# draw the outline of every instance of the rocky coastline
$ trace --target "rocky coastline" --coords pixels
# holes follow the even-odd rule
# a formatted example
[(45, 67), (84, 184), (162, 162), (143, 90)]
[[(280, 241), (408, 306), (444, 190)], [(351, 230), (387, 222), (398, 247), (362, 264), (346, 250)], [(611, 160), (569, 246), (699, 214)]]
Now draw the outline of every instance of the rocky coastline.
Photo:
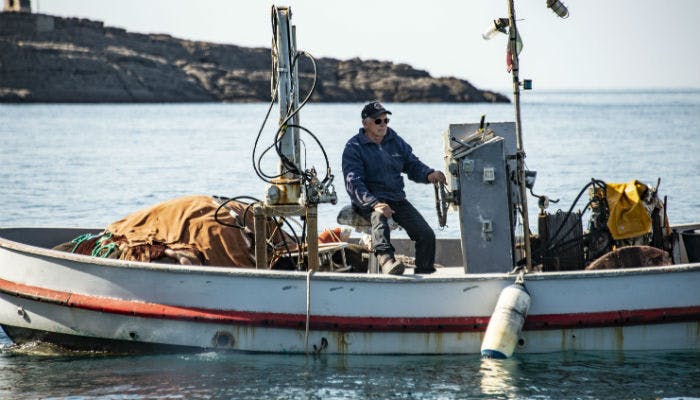
[[(142, 102), (257, 102), (270, 100), (270, 78), (271, 60), (269, 48), (253, 48), (178, 39), (169, 35), (132, 33), (123, 29), (104, 26), (103, 22), (74, 18), (66, 18), (41, 14), (2, 12), (0, 16), (0, 103), (43, 102), (59, 103)], [(374, 60), (322, 58), (318, 60), (318, 81), (312, 102), (362, 102), (373, 99), (391, 102), (509, 102), (508, 98), (498, 93), (478, 89), (465, 80), (454, 78), (434, 78), (426, 71), (415, 69), (408, 65)], [(309, 88), (312, 77), (311, 63), (303, 60), (300, 64), (301, 88)]]

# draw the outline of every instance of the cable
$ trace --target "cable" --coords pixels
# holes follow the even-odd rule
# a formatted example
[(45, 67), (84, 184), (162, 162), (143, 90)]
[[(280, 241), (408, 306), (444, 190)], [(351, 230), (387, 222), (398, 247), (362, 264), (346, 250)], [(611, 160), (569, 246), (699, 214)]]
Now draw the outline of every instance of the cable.
[[(256, 137), (252, 154), (252, 160), (253, 168), (257, 176), (262, 180), (267, 183), (273, 183), (265, 178), (270, 178), (263, 173), (258, 165), (256, 165), (256, 159), (255, 157), (257, 149), (258, 144), (263, 130), (269, 118), (270, 113), (273, 106), (277, 97), (277, 87), (275, 87), (272, 94), (272, 99), (268, 108), (267, 112)], [(267, 150), (266, 149), (260, 157), (261, 160)]]
[[(559, 238), (559, 235), (571, 215), (573, 210), (580, 199), (587, 189), (592, 186), (605, 188), (606, 183), (603, 181), (598, 179), (592, 178), (591, 181), (584, 186), (574, 200), (565, 217), (553, 235), (537, 249), (532, 252), (532, 257), (539, 257), (557, 248), (562, 246), (562, 242), (573, 229), (576, 225), (572, 225), (566, 233)], [(591, 201), (589, 201), (584, 208), (584, 212), (589, 208)], [(516, 263), (520, 265), (525, 262), (525, 257)]]
[[(218, 206), (214, 214), (215, 221), (221, 225), (238, 229), (244, 230), (247, 228), (246, 223), (246, 216), (250, 209), (257, 203), (261, 203), (261, 201), (255, 197), (244, 195), (231, 198), (220, 197), (226, 200)], [(225, 207), (229, 202), (237, 201), (247, 206), (245, 207), (241, 221), (237, 213), (235, 217), (232, 216), (237, 223), (238, 224), (229, 224), (219, 219), (218, 215), (221, 209)], [(293, 234), (286, 233), (294, 239), (295, 244), (301, 243), (299, 237), (287, 219), (283, 217), (278, 217), (282, 222), (276, 220), (272, 217), (272, 221), (281, 232), (282, 242), (287, 252), (287, 254), (291, 259), (291, 251), (289, 247), (285, 233), (282, 228), (282, 223), (285, 223)], [(246, 199), (254, 201), (254, 203), (247, 203), (239, 201), (239, 199)]]
[[(292, 110), (293, 102), (290, 102), (289, 107), (275, 134), (275, 138), (272, 145), (265, 149), (256, 161), (256, 157), (257, 147), (261, 133), (269, 117), (270, 112), (275, 100), (279, 98), (278, 87), (279, 80), (276, 67), (279, 54), (277, 54), (277, 8), (272, 5), (271, 14), (271, 22), (273, 34), (272, 39), (272, 65), (273, 73), (271, 77), (272, 92), (273, 92), (270, 106), (256, 138), (255, 144), (252, 157), (254, 170), (260, 179), (267, 183), (273, 183), (269, 180), (278, 178), (288, 173), (299, 176), (304, 180), (310, 181), (313, 177), (306, 174), (296, 165), (283, 154), (280, 143), (282, 138), (290, 126), (288, 123), (307, 103), (310, 99), (315, 90), (318, 80), (318, 72), (316, 60), (312, 55), (304, 51), (296, 51), (291, 61), (290, 71), (294, 70), (301, 55), (306, 57), (311, 61), (313, 69), (313, 81), (310, 89), (304, 99), (297, 108)], [(261, 166), (262, 159), (269, 149), (274, 146), (282, 165), (281, 172), (276, 175), (269, 175), (263, 172)], [(327, 171), (325, 180), (331, 176), (329, 163), (325, 150), (319, 140), (307, 129), (297, 124), (291, 126), (301, 129), (312, 136), (320, 146), (326, 160)]]
[[(553, 236), (549, 240), (550, 244), (547, 249), (548, 252), (553, 248), (549, 248), (552, 244), (553, 240), (557, 237), (565, 225), (573, 210), (580, 198), (590, 186), (595, 186), (601, 184), (604, 186), (605, 184), (603, 181), (595, 179), (590, 179), (592, 181), (585, 185), (583, 189), (579, 193), (575, 199), (562, 222)], [(540, 247), (544, 248), (545, 246)]]
[[(271, 10), (271, 21), (273, 34), (271, 50), (272, 71), (270, 83), (271, 87), (271, 100), (267, 111), (256, 136), (251, 159), (255, 173), (263, 182), (275, 185), (274, 180), (289, 174), (294, 180), (298, 177), (303, 188), (303, 193), (309, 193), (313, 190), (312, 183), (317, 184), (317, 174), (313, 167), (309, 169), (302, 169), (301, 165), (306, 166), (306, 146), (304, 153), (304, 162), (296, 160), (296, 156), (287, 156), (282, 150), (282, 140), (290, 128), (304, 132), (313, 138), (321, 150), (326, 166), (326, 174), (322, 182), (325, 188), (333, 178), (329, 159), (324, 147), (316, 135), (306, 128), (297, 123), (293, 119), (308, 102), (315, 91), (318, 81), (318, 71), (316, 59), (310, 54), (304, 51), (296, 51), (289, 61), (289, 71), (298, 70), (298, 63), (302, 55), (310, 60), (313, 71), (313, 78), (310, 89), (301, 102), (295, 108), (296, 97), (289, 101), (283, 116), (274, 134), (272, 143), (258, 154), (258, 148), (263, 131), (268, 121), (274, 102), (286, 99), (287, 93), (281, 94), (286, 97), (281, 98), (279, 85), (280, 81), (279, 57), (284, 55), (278, 53), (277, 44), (278, 22), (277, 9), (274, 5)], [(300, 255), (304, 247), (307, 227), (305, 218), (303, 220), (301, 236), (297, 236), (296, 232), (286, 218), (280, 217), (281, 222), (274, 218), (272, 219), (281, 232), (283, 222), (288, 226), (300, 248)], [(266, 173), (263, 169), (263, 159), (273, 147), (280, 161), (280, 167), (278, 173)], [(247, 214), (252, 205), (248, 205), (243, 213), (243, 221), (237, 220), (235, 225), (226, 224), (239, 229), (244, 228)], [(290, 81), (292, 93), (299, 93), (299, 82), (298, 79)], [(298, 74), (290, 72), (297, 79)], [(293, 49), (290, 43), (288, 48)], [(220, 223), (217, 216), (214, 217)]]
[(438, 223), (440, 228), (444, 228), (446, 226), (447, 214), (447, 205), (445, 189), (445, 184), (441, 182), (434, 185), (435, 199), (435, 205), (437, 213), (438, 219)]
[(317, 84), (317, 77), (318, 77), (316, 60), (313, 56), (308, 53), (304, 51), (298, 51), (292, 63), (291, 69), (293, 70), (300, 55), (304, 55), (312, 62), (313, 72), (313, 80), (312, 85), (307, 95), (300, 105), (286, 117), (282, 124), (283, 125), (303, 108), (309, 100), (314, 92)]
[(326, 165), (326, 175), (323, 180), (331, 176), (331, 171), (329, 159), (325, 150), (325, 149), (316, 135), (306, 128), (300, 125), (289, 125), (289, 127), (297, 127), (305, 132), (314, 139), (319, 146), (324, 158)]
[[(245, 214), (243, 217), (243, 221), (241, 222), (237, 215), (237, 213), (233, 220), (239, 222), (236, 224), (230, 224), (223, 221), (219, 219), (218, 215), (221, 209), (225, 207), (229, 203), (234, 201), (238, 201), (238, 199), (248, 199), (257, 202), (261, 201), (251, 196), (242, 195), (231, 198), (220, 197), (226, 200), (220, 204), (215, 211), (214, 216), (215, 221), (221, 225), (238, 229), (246, 229), (245, 220)], [(239, 202), (250, 206), (253, 204), (249, 203)]]
[[(543, 250), (545, 254), (553, 250), (557, 249), (562, 248), (576, 240), (576, 238), (564, 240), (576, 227), (576, 225), (572, 225), (563, 235), (561, 235), (557, 241), (553, 240), (557, 237), (555, 236), (549, 239), (551, 243), (547, 246), (547, 249)], [(579, 220), (580, 220), (582, 224), (582, 217), (585, 212), (589, 209), (592, 202), (592, 200), (588, 202), (579, 216)], [(564, 221), (565, 222), (571, 214), (569, 213), (566, 217)], [(560, 230), (564, 226), (563, 222), (560, 226)]]
[[(317, 64), (314, 58), (308, 53), (304, 51), (298, 51), (292, 62), (292, 70), (301, 55), (306, 56), (311, 61), (313, 69), (313, 80), (311, 88), (304, 99), (296, 109), (289, 110), (275, 133), (273, 143), (269, 146), (256, 158), (257, 148), (261, 134), (268, 120), (272, 107), (279, 96), (277, 84), (275, 85), (271, 102), (255, 141), (252, 157), (253, 165), (254, 170), (260, 179), (267, 183), (273, 183), (271, 180), (282, 176), (288, 173), (299, 176), (304, 180), (308, 181), (312, 178), (303, 171), (287, 157), (283, 153), (281, 147), (281, 139), (289, 128), (297, 128), (312, 136), (323, 152), (326, 163), (326, 176), (324, 180), (331, 176), (330, 169), (330, 164), (327, 155), (323, 146), (316, 136), (308, 129), (298, 124), (287, 124), (291, 119), (307, 104), (315, 90), (318, 80), (318, 75)], [(274, 175), (266, 173), (262, 171), (262, 160), (269, 150), (274, 147), (277, 154), (282, 164), (282, 169), (280, 173)], [(274, 83), (278, 81), (278, 79), (273, 78)]]
[[(298, 60), (300, 55), (304, 55), (311, 60), (313, 69), (313, 80), (311, 88), (304, 99), (297, 108), (289, 111), (282, 121), (275, 135), (275, 139), (273, 144), (282, 164), (284, 170), (283, 174), (288, 172), (301, 177), (309, 181), (309, 176), (304, 173), (299, 166), (295, 164), (287, 157), (283, 154), (281, 146), (281, 140), (284, 136), (288, 128), (297, 128), (302, 130), (313, 137), (320, 147), (326, 158), (327, 166), (327, 171), (329, 171), (329, 165), (325, 150), (320, 142), (310, 130), (298, 124), (289, 124), (289, 122), (308, 102), (314, 92), (317, 85), (318, 77), (317, 65), (315, 59), (308, 53), (303, 51), (299, 51), (294, 58), (292, 64), (291, 69), (293, 70)], [(327, 176), (331, 174), (327, 173)]]

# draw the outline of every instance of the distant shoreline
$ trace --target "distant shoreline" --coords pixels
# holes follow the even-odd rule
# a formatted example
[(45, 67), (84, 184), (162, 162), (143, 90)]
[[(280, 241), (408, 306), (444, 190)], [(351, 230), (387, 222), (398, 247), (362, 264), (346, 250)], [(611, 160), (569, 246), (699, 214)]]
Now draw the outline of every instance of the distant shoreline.
[[(169, 35), (132, 33), (120, 28), (106, 27), (101, 21), (38, 14), (2, 12), (0, 19), (0, 103), (245, 103), (270, 101), (270, 50), (179, 39)], [(451, 77), (433, 77), (427, 72), (407, 65), (375, 60), (319, 58), (318, 63), (318, 83), (311, 101), (329, 103), (360, 102), (376, 99), (387, 102), (436, 103), (510, 102), (508, 97), (496, 92), (478, 89), (465, 80)], [(309, 88), (312, 80), (310, 62), (300, 62), (301, 89)]]

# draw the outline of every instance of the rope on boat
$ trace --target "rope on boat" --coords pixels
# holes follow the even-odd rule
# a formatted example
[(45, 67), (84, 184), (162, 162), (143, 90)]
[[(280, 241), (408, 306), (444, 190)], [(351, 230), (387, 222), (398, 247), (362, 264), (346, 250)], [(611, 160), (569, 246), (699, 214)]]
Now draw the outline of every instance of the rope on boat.
[(445, 184), (440, 182), (434, 185), (435, 198), (438, 221), (440, 228), (444, 228), (446, 226), (448, 203), (447, 198), (447, 194), (445, 188)]
[(96, 234), (85, 233), (71, 240), (70, 243), (74, 244), (71, 253), (75, 253), (80, 245), (91, 240), (98, 238), (95, 242), (92, 249), (91, 254), (94, 257), (107, 258), (114, 251), (118, 249), (117, 243), (109, 242), (113, 235), (111, 232), (103, 232)]
[(305, 335), (305, 351), (306, 355), (309, 355), (309, 341), (310, 319), (311, 292), (310, 287), (311, 281), (311, 277), (315, 270), (308, 270), (306, 276), (306, 312)]
[(89, 233), (85, 233), (71, 240), (70, 243), (74, 243), (75, 244), (72, 250), (71, 249), (71, 253), (75, 253), (75, 252), (80, 244), (88, 240), (91, 240), (101, 235), (99, 234), (94, 235)]
[(113, 242), (106, 243), (113, 237), (112, 232), (108, 232), (101, 237), (101, 238), (97, 240), (91, 254), (92, 256), (97, 257), (107, 258), (116, 248), (117, 250), (117, 245)]

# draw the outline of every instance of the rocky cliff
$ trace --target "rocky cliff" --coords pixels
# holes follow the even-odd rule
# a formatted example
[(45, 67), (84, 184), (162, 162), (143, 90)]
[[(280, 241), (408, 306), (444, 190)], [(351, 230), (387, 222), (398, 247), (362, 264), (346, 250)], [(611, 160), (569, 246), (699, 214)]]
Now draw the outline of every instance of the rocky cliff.
[[(0, 102), (207, 102), (218, 101), (241, 102), (270, 101), (270, 49), (243, 47), (177, 39), (167, 35), (130, 33), (122, 29), (105, 27), (102, 22), (29, 13), (0, 13)], [(318, 60), (318, 84), (311, 101), (324, 102), (361, 102), (374, 99), (390, 102), (509, 102), (507, 98), (497, 93), (477, 89), (467, 81), (455, 78), (433, 78), (427, 72), (402, 64), (361, 59), (341, 60), (323, 58)], [(312, 75), (311, 63), (304, 59), (300, 64), (302, 89), (309, 87)]]

